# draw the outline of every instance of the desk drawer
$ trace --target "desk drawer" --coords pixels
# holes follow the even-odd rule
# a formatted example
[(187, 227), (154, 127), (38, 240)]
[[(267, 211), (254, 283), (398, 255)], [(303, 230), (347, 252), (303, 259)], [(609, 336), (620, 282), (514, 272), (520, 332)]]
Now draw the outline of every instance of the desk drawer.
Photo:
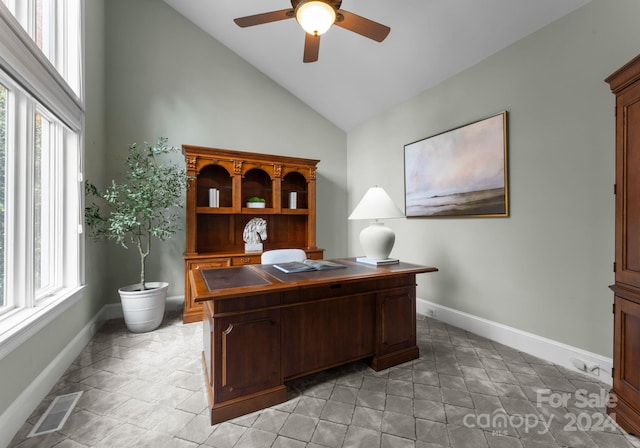
[(214, 302), (214, 312), (216, 315), (224, 313), (244, 312), (248, 312), (278, 305), (280, 304), (280, 293), (270, 293), (268, 294), (262, 294), (228, 299), (216, 300)]
[(251, 264), (261, 264), (261, 254), (248, 254), (246, 255), (232, 258), (232, 266), (239, 266)]
[(321, 299), (335, 298), (339, 297), (372, 292), (375, 293), (386, 290), (408, 286), (415, 286), (415, 276), (406, 276), (405, 276), (374, 280), (370, 279), (366, 279), (342, 283), (338, 281), (333, 284), (309, 288), (301, 288), (284, 292), (282, 296), (282, 304), (292, 304)]

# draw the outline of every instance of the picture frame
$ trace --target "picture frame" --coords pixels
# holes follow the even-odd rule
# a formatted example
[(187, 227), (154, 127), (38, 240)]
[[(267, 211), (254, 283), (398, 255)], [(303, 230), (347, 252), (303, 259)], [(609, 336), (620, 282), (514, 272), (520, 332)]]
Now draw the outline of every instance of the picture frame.
[(509, 216), (507, 148), (507, 111), (405, 145), (404, 150), (405, 174), (405, 216), (409, 218), (416, 217), (502, 217)]

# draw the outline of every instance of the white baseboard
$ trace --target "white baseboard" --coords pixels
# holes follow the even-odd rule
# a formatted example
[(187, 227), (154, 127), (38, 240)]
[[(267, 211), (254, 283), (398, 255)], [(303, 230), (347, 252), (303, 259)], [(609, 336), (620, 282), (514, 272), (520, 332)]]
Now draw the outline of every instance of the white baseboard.
[[(417, 313), (436, 319), (478, 335), (492, 340), (553, 363), (598, 379), (607, 384), (612, 384), (611, 372), (613, 365), (612, 359), (575, 347), (482, 318), (434, 303), (421, 299), (417, 299), (416, 308)], [(591, 372), (578, 369), (572, 360), (579, 360), (576, 364), (583, 364), (590, 367), (599, 366), (599, 368)]]
[(0, 433), (0, 447), (7, 447), (14, 436), (20, 429), (31, 414), (38, 406), (85, 347), (100, 327), (107, 319), (107, 313), (105, 307), (97, 313), (37, 377), (0, 416), (0, 428), (4, 428)]
[(105, 314), (105, 320), (118, 319), (123, 319), (123, 314), (122, 307), (120, 303), (111, 303), (104, 306), (102, 310)]
[(170, 311), (179, 311), (183, 309), (184, 305), (184, 298), (183, 294), (178, 296), (168, 296), (166, 300), (166, 309)]
[[(118, 302), (105, 305), (103, 309), (105, 312), (106, 320), (117, 319), (122, 319), (123, 315), (121, 303)], [(180, 295), (181, 296), (168, 296), (166, 300), (165, 311), (179, 311), (183, 309), (184, 303), (184, 296)]]

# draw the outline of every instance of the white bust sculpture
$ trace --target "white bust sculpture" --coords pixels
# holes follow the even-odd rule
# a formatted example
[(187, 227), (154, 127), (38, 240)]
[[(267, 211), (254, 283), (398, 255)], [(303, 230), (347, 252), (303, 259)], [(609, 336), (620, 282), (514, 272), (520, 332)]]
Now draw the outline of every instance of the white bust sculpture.
[(243, 239), (245, 243), (245, 252), (261, 252), (263, 249), (263, 245), (261, 241), (265, 240), (267, 237), (267, 224), (265, 219), (256, 217), (246, 223), (243, 233)]

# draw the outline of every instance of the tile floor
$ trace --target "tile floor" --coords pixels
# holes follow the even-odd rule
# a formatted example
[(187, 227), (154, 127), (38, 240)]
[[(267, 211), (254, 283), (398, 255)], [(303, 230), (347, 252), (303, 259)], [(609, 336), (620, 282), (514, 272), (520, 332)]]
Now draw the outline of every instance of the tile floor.
[[(48, 448), (111, 447), (320, 448), (324, 447), (401, 448), (469, 447), (473, 448), (640, 447), (637, 439), (625, 435), (606, 418), (600, 396), (608, 387), (589, 378), (432, 319), (418, 316), (418, 338), (421, 354), (418, 360), (376, 373), (362, 363), (354, 363), (288, 383), (289, 400), (280, 405), (213, 426), (209, 424), (200, 354), (202, 344), (201, 323), (183, 325), (179, 314), (167, 315), (160, 329), (146, 334), (129, 334), (121, 320), (108, 321), (88, 345), (15, 437), (10, 446)], [(71, 417), (59, 431), (32, 438), (25, 438), (55, 396), (80, 390), (84, 391)]]

